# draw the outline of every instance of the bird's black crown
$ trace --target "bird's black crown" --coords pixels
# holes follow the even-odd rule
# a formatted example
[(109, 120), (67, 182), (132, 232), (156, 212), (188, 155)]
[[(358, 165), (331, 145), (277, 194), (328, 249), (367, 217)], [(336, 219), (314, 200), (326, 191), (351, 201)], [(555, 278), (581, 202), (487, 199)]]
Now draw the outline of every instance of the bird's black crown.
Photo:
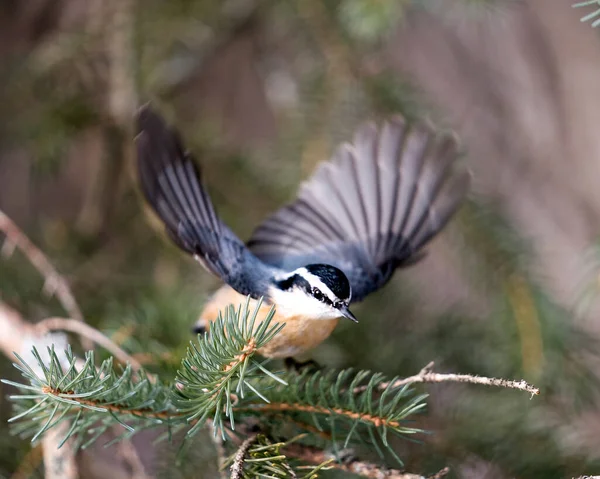
[[(339, 269), (333, 266), (324, 264), (312, 264), (305, 267), (308, 272), (316, 277), (331, 290), (331, 291), (342, 303), (346, 303), (350, 300), (351, 292), (350, 284), (345, 274)], [(313, 287), (307, 279), (300, 274), (293, 274), (283, 280), (275, 282), (278, 288), (285, 291), (288, 291), (294, 288), (298, 288), (303, 290), (310, 295), (315, 295)], [(325, 301), (326, 297), (322, 296), (317, 299)]]
[(346, 301), (350, 299), (351, 291), (350, 284), (345, 274), (338, 268), (330, 265), (322, 264), (312, 264), (305, 267), (308, 272), (316, 276), (341, 300)]

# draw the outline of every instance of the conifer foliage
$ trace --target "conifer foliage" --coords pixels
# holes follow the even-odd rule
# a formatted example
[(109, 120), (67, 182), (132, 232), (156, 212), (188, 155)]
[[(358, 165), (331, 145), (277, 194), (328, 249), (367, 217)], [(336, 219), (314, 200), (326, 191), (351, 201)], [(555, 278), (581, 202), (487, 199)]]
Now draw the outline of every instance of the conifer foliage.
[[(332, 447), (334, 452), (361, 443), (374, 447), (384, 457), (386, 451), (401, 464), (388, 439), (391, 435), (410, 436), (423, 432), (410, 426), (409, 421), (424, 408), (426, 395), (418, 394), (408, 385), (396, 386), (396, 378), (390, 380), (380, 373), (348, 370), (334, 371), (307, 370), (301, 373), (293, 371), (272, 371), (255, 353), (286, 325), (272, 324), (273, 310), (257, 325), (258, 308), (251, 310), (248, 302), (236, 308), (229, 306), (207, 332), (191, 342), (174, 381), (167, 383), (142, 370), (135, 372), (130, 367), (116, 368), (111, 357), (97, 366), (93, 350), (82, 361), (69, 349), (62, 354), (50, 347), (47, 360), (36, 350), (32, 351), (36, 364), (28, 364), (21, 356), (14, 365), (22, 374), (23, 382), (2, 381), (18, 388), (21, 393), (11, 396), (15, 413), (11, 420), (14, 433), (35, 441), (50, 429), (67, 420), (71, 424), (61, 444), (74, 436), (79, 447), (86, 448), (113, 426), (120, 425), (124, 433), (117, 439), (127, 438), (145, 428), (164, 428), (166, 438), (174, 439), (174, 432), (186, 430), (185, 441), (209, 422), (214, 432), (233, 447), (241, 447), (249, 440), (242, 465), (234, 461), (242, 477), (283, 477), (291, 466), (285, 455), (285, 446), (291, 443), (313, 447), (320, 441), (323, 448)], [(300, 477), (314, 477), (320, 467), (326, 467), (326, 461), (307, 471), (302, 468)], [(294, 436), (285, 436), (286, 425)]]

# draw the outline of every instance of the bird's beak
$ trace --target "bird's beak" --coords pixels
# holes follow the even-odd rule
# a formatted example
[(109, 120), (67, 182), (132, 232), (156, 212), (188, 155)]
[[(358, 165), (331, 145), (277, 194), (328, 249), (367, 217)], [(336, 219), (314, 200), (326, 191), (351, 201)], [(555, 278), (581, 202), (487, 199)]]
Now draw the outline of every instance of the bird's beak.
[(349, 307), (344, 307), (340, 309), (340, 314), (341, 312), (342, 316), (356, 323), (358, 323), (358, 321), (356, 317), (354, 315), (348, 308)]

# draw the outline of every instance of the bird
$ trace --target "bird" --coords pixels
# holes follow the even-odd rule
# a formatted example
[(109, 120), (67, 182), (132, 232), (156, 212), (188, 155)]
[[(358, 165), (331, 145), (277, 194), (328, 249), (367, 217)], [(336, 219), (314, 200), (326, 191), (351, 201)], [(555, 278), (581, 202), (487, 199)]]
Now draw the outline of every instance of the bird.
[(274, 322), (286, 324), (258, 353), (265, 357), (291, 359), (317, 346), (329, 336), (343, 317), (357, 323), (349, 305), (359, 302), (388, 283), (397, 269), (412, 265), (424, 256), (426, 244), (444, 227), (460, 206), (468, 191), (471, 175), (457, 160), (460, 154), (456, 135), (437, 132), (430, 123), (409, 123), (400, 115), (394, 115), (380, 124), (371, 121), (359, 126), (351, 141), (338, 146), (329, 160), (318, 165), (311, 177), (301, 185), (296, 199), (269, 216), (256, 228), (247, 242), (242, 241), (219, 217), (203, 182), (202, 173), (193, 156), (184, 146), (179, 133), (146, 103), (136, 113), (136, 135), (137, 171), (142, 194), (163, 223), (167, 234), (176, 245), (224, 283), (208, 300), (196, 324), (196, 332), (204, 332), (227, 306), (243, 304), (249, 298), (251, 307), (260, 307), (256, 327), (274, 305)]

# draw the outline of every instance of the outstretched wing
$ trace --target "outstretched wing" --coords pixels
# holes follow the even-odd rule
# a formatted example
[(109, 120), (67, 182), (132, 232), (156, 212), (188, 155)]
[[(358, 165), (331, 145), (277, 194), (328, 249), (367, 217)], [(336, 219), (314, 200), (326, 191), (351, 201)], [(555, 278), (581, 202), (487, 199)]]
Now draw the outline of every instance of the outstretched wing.
[(458, 207), (467, 190), (469, 175), (464, 171), (454, 171), (457, 148), (455, 138), (447, 136), (436, 136), (430, 128), (425, 126), (409, 127), (401, 117), (395, 117), (378, 129), (374, 123), (366, 124), (357, 131), (351, 144), (341, 144), (330, 161), (321, 165), (307, 182), (303, 184), (295, 202), (280, 209), (257, 228), (248, 244), (253, 253), (269, 264), (289, 270), (311, 263), (332, 264), (347, 274), (353, 291), (352, 301), (359, 301), (385, 284), (398, 266), (409, 265), (421, 257), (423, 247), (447, 222)]
[(189, 153), (184, 150), (177, 134), (166, 125), (162, 118), (148, 106), (144, 106), (138, 111), (136, 144), (137, 150), (137, 167), (142, 190), (148, 202), (164, 223), (168, 234), (179, 247), (192, 255), (208, 270), (219, 277), (241, 294), (257, 297), (265, 295), (269, 280), (275, 269), (264, 264), (251, 253), (244, 244), (218, 217), (207, 193), (201, 183), (201, 175)]

